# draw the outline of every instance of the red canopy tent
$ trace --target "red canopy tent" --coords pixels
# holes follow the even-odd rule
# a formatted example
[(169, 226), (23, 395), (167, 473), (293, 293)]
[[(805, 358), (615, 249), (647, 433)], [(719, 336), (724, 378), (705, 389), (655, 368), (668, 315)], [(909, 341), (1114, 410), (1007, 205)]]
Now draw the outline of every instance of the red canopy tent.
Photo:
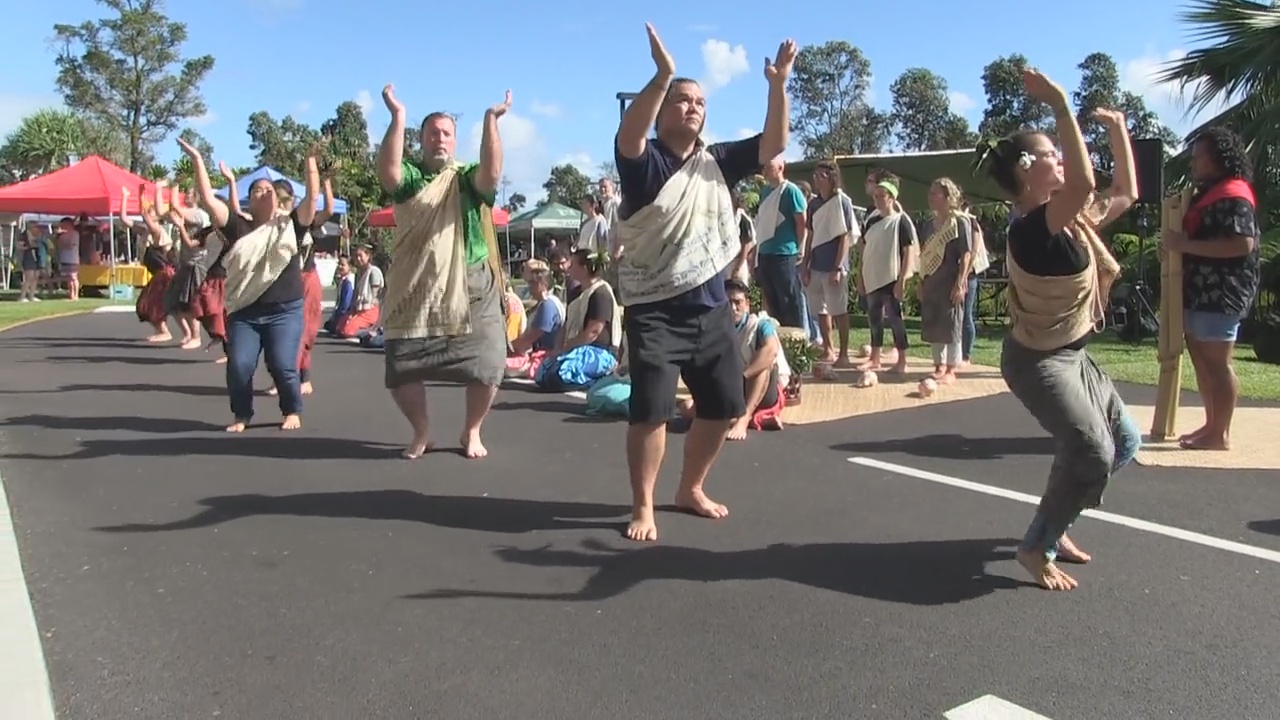
[(74, 165), (24, 182), (0, 188), (0, 212), (21, 213), (36, 213), (73, 216), (83, 213), (100, 217), (118, 214), (135, 215), (140, 212), (139, 198), (140, 188), (145, 187), (145, 192), (154, 198), (155, 190), (154, 184), (97, 156), (91, 156)]
[[(394, 206), (389, 206), (370, 213), (368, 217), (368, 222), (371, 227), (380, 228), (386, 228), (395, 227)], [(503, 227), (507, 225), (509, 221), (509, 213), (505, 209), (499, 208), (493, 208), (492, 213), (494, 223), (496, 227)]]

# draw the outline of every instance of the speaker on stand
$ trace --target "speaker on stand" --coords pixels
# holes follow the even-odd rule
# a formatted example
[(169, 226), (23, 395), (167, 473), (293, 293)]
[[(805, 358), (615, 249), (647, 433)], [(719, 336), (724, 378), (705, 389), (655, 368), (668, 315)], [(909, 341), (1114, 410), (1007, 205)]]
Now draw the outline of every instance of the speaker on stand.
[(1146, 282), (1147, 244), (1150, 231), (1150, 216), (1153, 210), (1158, 213), (1163, 203), (1164, 187), (1164, 147), (1161, 139), (1139, 139), (1132, 142), (1138, 182), (1139, 194), (1135, 209), (1137, 213), (1139, 232), (1138, 257), (1135, 279), (1122, 294), (1117, 320), (1120, 337), (1127, 341), (1136, 343), (1158, 333), (1159, 317), (1152, 303), (1150, 289)]

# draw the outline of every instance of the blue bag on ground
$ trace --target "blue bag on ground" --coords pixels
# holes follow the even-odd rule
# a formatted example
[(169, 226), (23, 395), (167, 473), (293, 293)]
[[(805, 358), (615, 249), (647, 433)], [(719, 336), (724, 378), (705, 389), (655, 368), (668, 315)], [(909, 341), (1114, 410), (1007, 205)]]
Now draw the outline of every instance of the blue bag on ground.
[(626, 417), (629, 413), (631, 386), (630, 378), (623, 378), (612, 374), (597, 381), (586, 393), (587, 414), (595, 416), (616, 417)]

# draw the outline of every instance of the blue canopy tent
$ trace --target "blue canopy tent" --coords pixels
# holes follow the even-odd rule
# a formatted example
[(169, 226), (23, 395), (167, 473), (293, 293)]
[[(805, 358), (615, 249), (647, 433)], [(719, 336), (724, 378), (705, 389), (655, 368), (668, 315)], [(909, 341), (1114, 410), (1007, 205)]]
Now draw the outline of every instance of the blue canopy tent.
[[(258, 180), (265, 178), (273, 182), (284, 179), (292, 185), (296, 202), (300, 203), (302, 198), (306, 191), (305, 186), (300, 182), (288, 177), (271, 167), (263, 166), (244, 176), (237, 178), (236, 190), (242, 205), (247, 205), (250, 187)], [(333, 213), (346, 215), (347, 211), (347, 201), (335, 197)], [(228, 198), (228, 188), (223, 187), (215, 192), (217, 196), (224, 199)], [(323, 195), (317, 199), (317, 210), (325, 210), (323, 203)]]

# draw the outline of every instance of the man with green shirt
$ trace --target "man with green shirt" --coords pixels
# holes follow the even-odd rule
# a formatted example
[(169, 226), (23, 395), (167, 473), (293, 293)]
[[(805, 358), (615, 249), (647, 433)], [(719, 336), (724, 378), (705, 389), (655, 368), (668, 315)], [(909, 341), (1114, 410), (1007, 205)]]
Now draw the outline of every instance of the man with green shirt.
[(388, 248), (391, 261), (386, 277), (386, 296), (382, 305), (385, 346), (385, 384), (413, 429), (413, 438), (402, 454), (412, 460), (432, 449), (424, 381), (460, 382), (466, 386), (466, 420), (459, 442), (467, 459), (487, 456), (480, 429), (505, 372), (506, 340), (498, 254), (492, 219), (496, 190), (502, 175), (502, 152), (497, 123), (510, 107), (511, 93), (485, 113), (479, 163), (465, 165), (455, 161), (457, 127), (453, 116), (438, 111), (427, 116), (421, 126), (422, 160), (420, 164), (403, 158), (406, 112), (389, 84), (382, 93), (392, 119), (377, 155), (377, 170), (382, 186), (393, 195), (397, 224), (395, 238)]

